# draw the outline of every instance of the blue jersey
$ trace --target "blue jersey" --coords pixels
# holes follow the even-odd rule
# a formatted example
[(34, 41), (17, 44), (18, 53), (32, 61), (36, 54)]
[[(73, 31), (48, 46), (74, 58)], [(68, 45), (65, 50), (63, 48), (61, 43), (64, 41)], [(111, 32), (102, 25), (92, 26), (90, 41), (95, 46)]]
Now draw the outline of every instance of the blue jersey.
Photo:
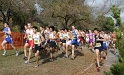
[(73, 38), (72, 41), (72, 45), (80, 46), (79, 45), (78, 39), (77, 35), (76, 30), (73, 30), (72, 33)]
[(73, 30), (72, 32), (73, 38), (77, 38), (77, 35), (76, 30)]
[(4, 28), (5, 40), (6, 42), (11, 44), (12, 43), (12, 39), (10, 34), (6, 33), (9, 31), (7, 27)]

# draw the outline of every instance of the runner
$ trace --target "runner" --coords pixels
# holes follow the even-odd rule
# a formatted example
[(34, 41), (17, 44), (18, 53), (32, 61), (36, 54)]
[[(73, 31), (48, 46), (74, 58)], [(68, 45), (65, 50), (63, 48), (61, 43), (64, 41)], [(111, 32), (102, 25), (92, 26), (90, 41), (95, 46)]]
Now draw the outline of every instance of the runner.
[(71, 59), (74, 60), (75, 58), (75, 53), (74, 55), (75, 47), (78, 46), (79, 46), (78, 38), (77, 34), (78, 36), (78, 33), (74, 26), (72, 26), (72, 33), (71, 31), (72, 35), (72, 46), (71, 44), (72, 48), (72, 55)]
[(81, 45), (81, 50), (83, 50), (84, 38), (84, 32), (80, 30), (79, 29), (79, 33), (78, 37), (80, 40), (80, 45), (81, 43), (80, 47)]
[[(28, 64), (32, 53), (32, 49), (34, 46), (33, 38), (32, 37), (33, 33), (33, 29), (32, 28), (31, 23), (26, 24), (28, 25), (28, 29), (26, 31), (27, 40), (24, 46), (24, 56), (25, 54), (24, 58), (26, 61), (24, 62), (27, 64)], [(26, 56), (27, 51), (26, 48), (29, 47), (28, 59), (27, 60), (25, 58), (27, 58), (27, 54)]]
[(4, 31), (3, 29), (4, 35), (4, 39), (2, 43), (2, 47), (4, 50), (3, 56), (4, 54), (5, 56), (7, 52), (5, 48), (5, 44), (8, 44), (6, 43), (10, 44), (13, 49), (16, 50), (16, 56), (20, 55), (19, 54), (19, 53), (16, 48), (13, 44), (13, 41), (11, 35), (11, 31), (8, 25), (9, 25), (6, 21), (4, 24)]
[(116, 54), (117, 53), (116, 48), (116, 44), (115, 44), (117, 40), (116, 37), (116, 33), (115, 30), (112, 34), (112, 43), (114, 50), (114, 54)]
[(47, 48), (46, 50), (47, 44), (47, 42), (45, 32), (44, 28), (41, 26), (40, 27), (40, 32), (44, 39), (44, 42), (41, 43), (42, 47), (40, 48), (42, 48), (44, 53), (47, 54)]
[(94, 52), (94, 46), (93, 48), (94, 39), (94, 35), (90, 29), (89, 31), (89, 35), (88, 33), (89, 39), (89, 41), (92, 52)]
[(65, 35), (64, 36), (66, 37), (64, 37), (66, 40), (66, 52), (64, 56), (66, 58), (68, 58), (68, 47), (71, 46), (72, 40), (71, 39), (72, 35), (71, 35), (70, 31), (68, 31), (67, 27), (65, 30)]
[[(96, 55), (97, 71), (101, 70), (100, 69), (100, 62), (102, 61), (103, 57), (101, 55), (103, 54), (103, 50), (102, 45), (104, 40), (105, 39), (101, 38), (101, 34), (99, 32), (97, 28), (94, 28), (95, 40), (95, 49), (94, 47)], [(99, 56), (100, 54), (100, 58), (99, 60)]]
[(34, 51), (36, 59), (36, 63), (35, 67), (38, 67), (39, 65), (38, 60), (39, 62), (39, 55), (41, 43), (45, 42), (44, 41), (44, 37), (40, 34), (42, 33), (36, 31), (39, 29), (35, 26), (33, 26), (33, 35), (34, 47)]
[[(67, 33), (66, 29), (63, 29), (62, 34), (61, 32), (61, 36), (62, 48), (63, 52), (61, 53), (64, 54), (66, 53), (66, 43)], [(65, 33), (65, 31), (66, 31), (66, 32)]]
[(102, 45), (104, 52), (104, 54), (102, 56), (105, 54), (105, 58), (107, 61), (107, 57), (108, 51), (107, 53), (108, 49), (108, 35), (104, 33), (104, 31), (101, 32), (101, 33), (103, 37), (102, 38), (106, 39), (104, 40)]
[(54, 50), (53, 50), (54, 48), (57, 53), (57, 48), (56, 37), (56, 33), (54, 31), (54, 26), (50, 26), (49, 28), (50, 28), (49, 40), (50, 40), (49, 44), (50, 50), (50, 60), (52, 63), (53, 59), (53, 54)]

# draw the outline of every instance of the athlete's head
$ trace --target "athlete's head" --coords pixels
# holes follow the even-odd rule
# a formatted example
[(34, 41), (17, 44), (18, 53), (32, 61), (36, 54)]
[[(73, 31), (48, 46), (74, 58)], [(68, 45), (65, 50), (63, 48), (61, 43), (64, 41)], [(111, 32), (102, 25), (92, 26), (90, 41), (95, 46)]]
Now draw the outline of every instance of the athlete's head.
[(98, 28), (94, 28), (94, 32), (96, 36), (97, 35), (99, 31)]
[(91, 29), (90, 31), (89, 29), (89, 33), (92, 33)]
[(6, 22), (4, 23), (4, 27), (8, 27), (9, 24)]
[(75, 28), (75, 26), (72, 26), (72, 30), (76, 29)]
[(54, 31), (55, 27), (54, 29), (54, 26), (51, 26), (49, 27), (50, 31)]
[(38, 29), (36, 26), (33, 26), (33, 32), (36, 33)]
[(40, 26), (40, 30), (42, 31), (44, 29), (43, 26)]
[(28, 28), (30, 29), (32, 27), (31, 23), (27, 23)]
[(65, 28), (65, 32), (68, 32), (68, 28)]
[(28, 28), (26, 23), (24, 26), (25, 31), (26, 30), (28, 29)]

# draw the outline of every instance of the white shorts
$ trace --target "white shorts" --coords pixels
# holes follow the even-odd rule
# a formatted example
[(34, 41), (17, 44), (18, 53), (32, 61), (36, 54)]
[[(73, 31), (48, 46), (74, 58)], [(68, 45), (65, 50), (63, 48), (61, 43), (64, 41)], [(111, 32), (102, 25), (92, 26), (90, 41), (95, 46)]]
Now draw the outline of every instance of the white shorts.
[(89, 38), (86, 38), (86, 42), (89, 43)]
[(66, 40), (66, 44), (71, 46), (72, 41), (70, 40)]

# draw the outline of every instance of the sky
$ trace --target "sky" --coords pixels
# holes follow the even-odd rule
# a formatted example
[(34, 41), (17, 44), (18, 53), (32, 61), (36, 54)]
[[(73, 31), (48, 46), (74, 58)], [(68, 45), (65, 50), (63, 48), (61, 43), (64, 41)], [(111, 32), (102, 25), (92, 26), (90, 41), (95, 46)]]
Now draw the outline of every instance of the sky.
[[(114, 5), (119, 5), (119, 7), (121, 10), (121, 15), (120, 16), (122, 20), (123, 23), (124, 21), (124, 0), (85, 0), (85, 4), (90, 5), (88, 6), (92, 7), (92, 9), (96, 10), (97, 9), (101, 9), (105, 4), (105, 7), (103, 11), (107, 11), (105, 10), (107, 9), (111, 6), (110, 5), (116, 4)], [(111, 15), (110, 11), (109, 13), (104, 16), (111, 16)], [(95, 12), (96, 11), (92, 12), (95, 13)]]

